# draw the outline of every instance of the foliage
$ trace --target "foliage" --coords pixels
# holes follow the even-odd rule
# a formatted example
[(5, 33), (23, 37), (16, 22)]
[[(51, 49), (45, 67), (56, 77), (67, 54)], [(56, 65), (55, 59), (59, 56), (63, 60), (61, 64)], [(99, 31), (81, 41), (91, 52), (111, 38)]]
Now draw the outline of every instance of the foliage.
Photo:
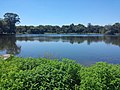
[(18, 33), (23, 34), (37, 34), (52, 33), (77, 33), (82, 34), (91, 33), (104, 34), (109, 35), (113, 35), (117, 33), (120, 33), (120, 23), (116, 23), (112, 25), (107, 25), (103, 26), (97, 25), (93, 25), (90, 23), (89, 22), (87, 26), (82, 25), (84, 24), (73, 25), (75, 24), (68, 25), (64, 25), (60, 27), (60, 26), (45, 25), (44, 27), (44, 25), (34, 26), (16, 26), (15, 28), (15, 24), (20, 22), (20, 19), (18, 15), (14, 13), (5, 13), (4, 18), (5, 19), (0, 19), (0, 34), (16, 34), (14, 33), (20, 34)]
[(14, 13), (5, 13), (4, 18), (5, 19), (0, 19), (0, 34), (16, 34), (14, 33), (21, 34), (37, 34), (52, 33), (59, 33), (57, 34), (64, 33), (75, 33), (82, 34), (91, 33), (104, 34), (109, 35), (113, 35), (117, 33), (120, 33), (120, 23), (116, 23), (112, 25), (107, 25), (103, 26), (97, 25), (93, 25), (90, 23), (89, 22), (87, 26), (86, 26), (82, 24), (74, 25), (75, 24), (66, 25), (60, 26), (62, 27), (58, 26), (47, 25), (43, 26), (45, 25), (33, 26), (16, 26), (15, 28), (15, 24), (20, 22), (20, 19), (18, 15)]
[(104, 34), (109, 35), (113, 35), (117, 33), (120, 33), (120, 23), (116, 23), (112, 25), (98, 26), (100, 25), (93, 25), (89, 23), (87, 27), (82, 24), (74, 25), (75, 24), (67, 25), (63, 25), (62, 27), (58, 26), (44, 25), (46, 26), (41, 25), (37, 26), (17, 26), (16, 29), (17, 32), (15, 33), (27, 34), (25, 33), (32, 34), (37, 34), (52, 33), (59, 33), (57, 34), (62, 33), (75, 33), (82, 34), (91, 33)]
[(99, 62), (94, 65), (90, 67), (84, 68), (83, 67), (83, 72), (82, 70), (80, 74), (81, 78), (81, 84), (80, 89), (83, 90), (119, 90), (120, 88), (120, 65), (114, 65), (105, 63), (101, 63)]
[(6, 61), (1, 58), (0, 61), (0, 90), (80, 90), (120, 90), (120, 65), (115, 65), (109, 64), (102, 62), (96, 64), (88, 67), (85, 67), (73, 61), (67, 59), (63, 59), (62, 61), (55, 60), (51, 60), (44, 58), (36, 58), (38, 59), (30, 58), (23, 58), (13, 57), (13, 58), (6, 60)]
[(15, 34), (16, 33), (15, 28), (15, 24), (20, 22), (20, 19), (18, 15), (14, 13), (5, 13), (4, 18), (5, 19), (0, 19), (0, 34)]

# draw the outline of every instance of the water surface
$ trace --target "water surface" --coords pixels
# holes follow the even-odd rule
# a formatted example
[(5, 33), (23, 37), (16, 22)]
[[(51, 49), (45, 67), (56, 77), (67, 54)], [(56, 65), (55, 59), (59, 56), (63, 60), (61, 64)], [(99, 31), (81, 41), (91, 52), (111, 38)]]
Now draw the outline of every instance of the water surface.
[(84, 65), (90, 65), (100, 61), (102, 61), (114, 64), (120, 64), (120, 36), (112, 36), (94, 35), (88, 35), (70, 34), (45, 34), (33, 35), (27, 34), (29, 35), (25, 35), (7, 36), (0, 36), (0, 54), (4, 54), (8, 53), (9, 54), (13, 54), (20, 57), (36, 57), (34, 58), (40, 57), (53, 58), (51, 59), (57, 58), (61, 60), (63, 58), (67, 58), (72, 59)]

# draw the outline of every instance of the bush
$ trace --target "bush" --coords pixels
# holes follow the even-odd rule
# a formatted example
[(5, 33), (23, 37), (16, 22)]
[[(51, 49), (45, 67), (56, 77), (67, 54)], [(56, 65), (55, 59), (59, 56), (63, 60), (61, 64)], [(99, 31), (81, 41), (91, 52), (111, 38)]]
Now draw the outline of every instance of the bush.
[(90, 67), (87, 67), (86, 69), (86, 67), (82, 70), (80, 74), (81, 80), (81, 84), (80, 89), (83, 90), (91, 90), (89, 89), (94, 90), (120, 90), (120, 65), (113, 65), (105, 63), (100, 62), (102, 63), (97, 63), (94, 65)]
[(12, 60), (6, 60), (0, 59), (0, 90), (43, 90), (80, 90), (120, 90), (120, 65), (114, 65), (101, 62), (102, 63), (98, 63), (89, 67), (85, 67), (71, 60), (65, 59), (64, 59), (61, 61), (55, 60), (51, 60), (44, 58), (40, 58), (36, 59), (32, 58), (22, 58), (14, 57), (10, 59)]

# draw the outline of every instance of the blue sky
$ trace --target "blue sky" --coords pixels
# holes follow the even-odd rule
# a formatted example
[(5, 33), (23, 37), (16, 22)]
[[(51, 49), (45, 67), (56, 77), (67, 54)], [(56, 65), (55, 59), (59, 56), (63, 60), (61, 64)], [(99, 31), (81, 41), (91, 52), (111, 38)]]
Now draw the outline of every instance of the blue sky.
[(59, 25), (75, 23), (76, 24), (81, 23), (87, 25), (87, 23), (97, 24), (102, 25), (108, 24), (112, 24), (120, 21), (120, 0), (1, 0), (0, 3), (0, 17), (3, 18), (3, 15), (7, 12), (11, 12), (16, 13), (20, 16), (21, 20), (21, 25), (49, 25)]

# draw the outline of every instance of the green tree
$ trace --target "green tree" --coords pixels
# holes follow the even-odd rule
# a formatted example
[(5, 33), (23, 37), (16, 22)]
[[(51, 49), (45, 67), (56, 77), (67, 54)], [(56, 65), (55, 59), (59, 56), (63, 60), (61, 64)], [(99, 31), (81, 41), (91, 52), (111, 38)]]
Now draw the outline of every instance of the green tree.
[(5, 13), (4, 17), (4, 21), (7, 22), (8, 28), (9, 26), (7, 33), (13, 34), (17, 33), (15, 31), (15, 25), (16, 23), (20, 23), (20, 19), (18, 15), (14, 13)]
[(115, 23), (112, 27), (113, 32), (116, 33), (120, 33), (120, 23)]
[(0, 19), (0, 34), (4, 33), (3, 32), (3, 21), (4, 20)]
[(86, 28), (84, 25), (80, 24), (77, 24), (79, 25), (76, 25), (75, 30), (76, 33), (84, 33), (82, 32), (86, 30)]

